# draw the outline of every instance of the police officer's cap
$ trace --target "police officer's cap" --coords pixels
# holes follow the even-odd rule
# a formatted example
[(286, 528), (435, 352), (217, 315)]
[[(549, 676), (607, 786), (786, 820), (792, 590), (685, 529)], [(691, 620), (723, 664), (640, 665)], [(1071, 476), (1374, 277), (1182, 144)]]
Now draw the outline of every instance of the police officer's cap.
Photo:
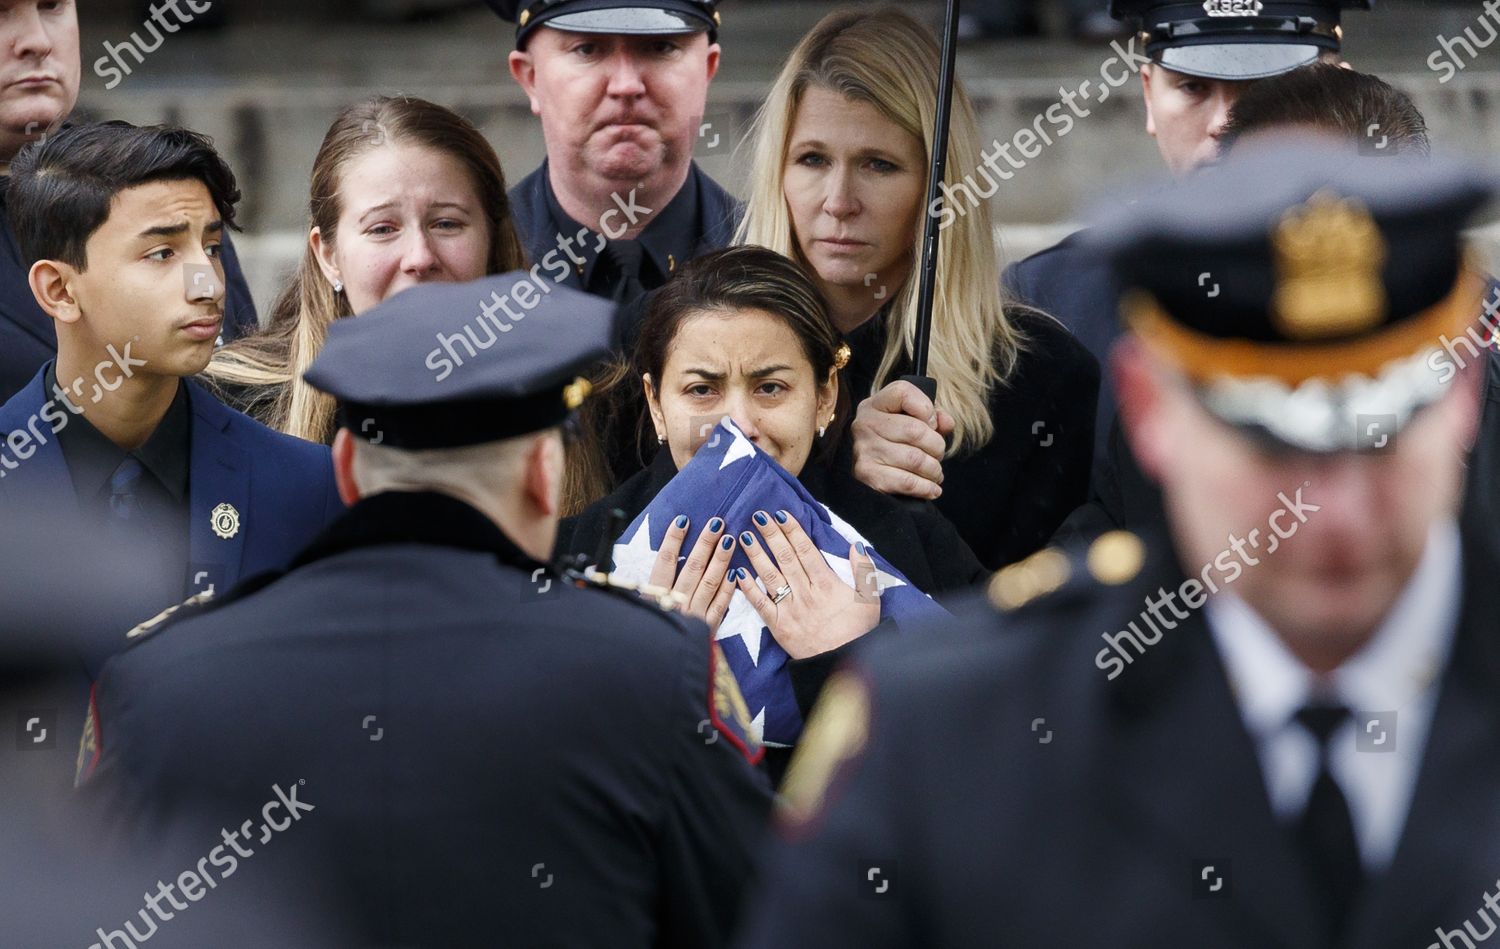
[(1342, 38), (1340, 16), (1342, 9), (1371, 9), (1373, 0), (1111, 0), (1110, 11), (1115, 18), (1134, 20), (1143, 36), (1145, 54), (1169, 69), (1189, 75), (1223, 80), (1248, 80), (1280, 74), (1315, 61), (1325, 51), (1339, 52)]
[(1381, 448), (1417, 411), (1441, 397), (1456, 374), (1442, 348), (1477, 325), (1486, 282), (1463, 245), (1461, 228), (1494, 195), (1495, 179), (1469, 166), (1401, 157), (1376, 157), (1378, 142), (1360, 156), (1329, 144), (1283, 143), (1236, 149), (1227, 162), (1204, 171), (1165, 195), (1142, 200), (1094, 235), (1111, 259), (1123, 287), (1122, 316), (1147, 349), (1183, 373), (1210, 414), (1281, 446), (1310, 453)]
[(324, 348), (304, 376), (308, 384), (338, 400), (340, 426), (373, 443), (408, 449), (452, 448), (512, 438), (562, 424), (588, 395), (587, 370), (608, 354), (614, 328), (615, 304), (519, 271), (469, 282), (425, 284), (403, 291), (361, 315), (333, 323)]
[(530, 33), (542, 25), (570, 32), (634, 35), (675, 35), (708, 32), (711, 42), (716, 41), (720, 18), (717, 8), (720, 0), (486, 0), (487, 4), (505, 20), (517, 23), (516, 48), (523, 48)]

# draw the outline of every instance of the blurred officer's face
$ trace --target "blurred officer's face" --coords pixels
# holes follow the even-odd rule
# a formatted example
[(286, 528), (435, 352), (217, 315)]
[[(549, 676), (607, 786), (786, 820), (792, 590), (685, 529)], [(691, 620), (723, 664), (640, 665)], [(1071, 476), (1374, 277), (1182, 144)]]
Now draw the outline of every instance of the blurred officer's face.
[(31, 284), (39, 302), (57, 319), (60, 358), (86, 370), (107, 357), (111, 346), (121, 349), (129, 342), (131, 359), (146, 361), (133, 374), (160, 377), (193, 375), (208, 365), (222, 322), (224, 275), (220, 255), (224, 224), (206, 186), (196, 179), (152, 182), (121, 191), (114, 198), (108, 219), (87, 239), (85, 270), (59, 261), (40, 261), (31, 268)]
[(69, 114), (76, 103), (80, 81), (80, 51), (76, 8), (73, 0), (0, 0), (0, 160), (9, 161), (25, 143), (35, 140)]
[(783, 189), (793, 224), (797, 246), (828, 292), (830, 286), (869, 295), (875, 307), (873, 284), (894, 288), (902, 286), (911, 270), (927, 176), (927, 159), (922, 142), (881, 114), (872, 104), (848, 99), (826, 88), (809, 87), (795, 115), (785, 162)]
[(1181, 175), (1217, 158), (1218, 136), (1228, 118), (1229, 112), (1247, 83), (1202, 78), (1175, 72), (1159, 65), (1146, 65), (1140, 70), (1147, 113), (1147, 130), (1156, 140), (1160, 152), (1173, 174)]
[(649, 183), (666, 169), (679, 171), (691, 159), (698, 126), (705, 111), (708, 87), (719, 67), (720, 45), (708, 43), (707, 33), (664, 36), (632, 36), (572, 33), (543, 27), (530, 35), (526, 50), (510, 53), (510, 70), (529, 98), (532, 111), (541, 118), (552, 174), (578, 176), (626, 187)]
[(1144, 471), (1161, 485), (1170, 522), (1187, 576), (1198, 576), (1238, 540), (1245, 554), (1226, 555), (1211, 573), (1223, 585), (1225, 564), (1240, 563), (1238, 578), (1220, 588), (1234, 592), (1264, 617), (1301, 660), (1316, 671), (1330, 671), (1367, 641), (1391, 609), (1422, 556), (1431, 526), (1456, 512), (1460, 500), (1464, 458), (1478, 423), (1477, 371), (1465, 370), (1440, 402), (1422, 411), (1383, 450), (1326, 456), (1272, 451), (1208, 414), (1186, 386), (1129, 340), (1116, 349), (1115, 366), (1125, 427)]
[(676, 467), (684, 467), (723, 415), (729, 415), (742, 433), (793, 475), (799, 475), (816, 441), (818, 426), (827, 424), (837, 401), (836, 374), (820, 384), (797, 336), (784, 320), (758, 309), (712, 312), (685, 318), (669, 346), (660, 381), (645, 375), (645, 389), (656, 433), (666, 437)]
[(308, 238), (327, 280), (343, 282), (352, 311), (359, 315), (394, 294), (421, 283), (471, 281), (485, 275), (491, 242), (490, 228), (473, 177), (458, 159), (443, 150), (388, 142), (347, 163), (339, 185), (340, 214), (335, 239), (328, 239), (315, 227)]

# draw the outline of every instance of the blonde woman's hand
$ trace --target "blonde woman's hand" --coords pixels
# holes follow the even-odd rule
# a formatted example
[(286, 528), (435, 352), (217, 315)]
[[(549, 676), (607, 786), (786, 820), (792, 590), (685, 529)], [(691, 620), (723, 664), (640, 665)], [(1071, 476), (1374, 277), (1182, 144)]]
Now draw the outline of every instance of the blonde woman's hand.
[[(737, 583), (781, 647), (795, 660), (831, 651), (867, 633), (880, 622), (879, 589), (871, 582), (876, 572), (872, 560), (859, 544), (850, 546), (849, 557), (854, 577), (863, 579), (858, 590), (850, 586), (830, 567), (818, 547), (790, 514), (781, 510), (773, 516), (761, 511), (753, 515), (760, 540), (748, 531), (740, 535), (740, 543), (755, 571), (754, 578), (742, 568), (736, 572)], [(785, 588), (789, 591), (778, 604), (774, 597)], [(757, 576), (765, 586), (764, 592), (754, 581)]]
[(936, 407), (926, 395), (908, 381), (894, 381), (860, 403), (851, 426), (855, 477), (870, 487), (885, 494), (909, 496), (931, 500), (941, 496), (943, 476), (942, 462), (946, 448), (945, 437), (955, 429), (952, 417)]
[(736, 585), (727, 572), (735, 547), (735, 538), (721, 535), (725, 527), (722, 518), (713, 517), (699, 536), (683, 564), (678, 568), (679, 554), (689, 528), (687, 516), (678, 516), (669, 527), (653, 567), (649, 582), (652, 586), (669, 589), (682, 595), (686, 602), (679, 609), (682, 613), (701, 619), (715, 632), (727, 611)]

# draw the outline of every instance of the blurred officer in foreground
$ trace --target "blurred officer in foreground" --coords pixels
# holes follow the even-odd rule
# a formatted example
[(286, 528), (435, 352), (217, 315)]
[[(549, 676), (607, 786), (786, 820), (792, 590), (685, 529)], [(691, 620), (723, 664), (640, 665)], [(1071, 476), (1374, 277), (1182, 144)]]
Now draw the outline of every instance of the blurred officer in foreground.
[[(1245, 144), (1311, 134), (1325, 136), (1331, 145), (1340, 146), (1348, 153), (1386, 158), (1404, 155), (1418, 160), (1430, 154), (1430, 143), (1425, 120), (1409, 96), (1375, 76), (1321, 61), (1253, 84), (1238, 99), (1218, 138), (1221, 158)], [(1072, 531), (1087, 537), (1115, 527), (1138, 531), (1160, 524), (1163, 518), (1160, 490), (1142, 472), (1118, 424), (1113, 424), (1105, 457), (1096, 469), (1090, 504), (1074, 512), (1058, 536), (1065, 539)], [(1500, 487), (1500, 478), (1490, 478), (1487, 472), (1500, 462), (1500, 439), (1481, 437), (1476, 441), (1471, 488)], [(1455, 337), (1456, 358), (1475, 358), (1485, 339), (1476, 333), (1478, 348), (1464, 335)], [(1493, 282), (1486, 299), (1491, 323), (1500, 291)], [(1486, 426), (1500, 424), (1500, 413), (1486, 410)], [(1203, 280), (1205, 294), (1212, 292), (1211, 277)], [(1492, 361), (1492, 378), (1500, 369), (1499, 359)]]
[[(9, 220), (11, 212), (7, 202), (8, 167), (24, 145), (46, 138), (61, 126), (75, 108), (79, 92), (81, 65), (77, 3), (48, 0), (0, 0), (0, 403), (13, 396), (56, 354), (57, 341), (53, 322), (34, 299), (27, 284), (28, 261), (24, 259)], [(224, 338), (229, 340), (256, 327), (258, 319), (239, 262), (226, 232), (223, 262), (226, 280)], [(124, 77), (117, 66), (139, 67), (140, 61), (130, 43), (121, 43), (97, 64), (115, 76), (116, 85)]]
[[(1202, 3), (1179, 0), (1111, 0), (1109, 10), (1115, 17), (1132, 22), (1141, 33), (1132, 43), (1142, 45), (1141, 83), (1147, 114), (1147, 128), (1172, 174), (1181, 176), (1216, 158), (1218, 136), (1237, 97), (1255, 81), (1320, 61), (1340, 61), (1341, 9), (1370, 9), (1370, 0), (1208, 0)], [(1018, 299), (1058, 317), (1105, 366), (1111, 346), (1120, 333), (1118, 290), (1111, 277), (1107, 263), (1087, 247), (1082, 231), (1009, 267), (1003, 280)], [(1103, 453), (1117, 408), (1107, 389), (1101, 395), (1096, 427), (1096, 452)], [(1199, 210), (1206, 215), (1213, 209), (1211, 204)]]
[(438, 380), (423, 362), (436, 337), (479, 315), (479, 301), (510, 295), (532, 278), (521, 272), (463, 284), (431, 284), (404, 291), (356, 319), (336, 322), (306, 379), (340, 403), (334, 469), (350, 511), (307, 549), (289, 573), (242, 586), (221, 603), (183, 610), (109, 665), (98, 687), (93, 739), (84, 764), (130, 821), (149, 820), (180, 802), (203, 798), (232, 818), (279, 797), (289, 829), (265, 850), (306, 850), (335, 863), (326, 880), (347, 899), (367, 942), (403, 946), (717, 946), (729, 934), (769, 801), (743, 701), (704, 624), (667, 613), (633, 593), (574, 587), (545, 566), (555, 541), (563, 453), (561, 428), (586, 391), (575, 377), (607, 351), (614, 306), (563, 288), (540, 298), (498, 348)]
[[(1119, 379), (1123, 420), (1143, 462), (1164, 488), (1171, 532), (1161, 545), (1113, 532), (1073, 555), (1049, 549), (998, 574), (956, 639), (909, 640), (830, 680), (787, 779), (782, 845), (746, 946), (1049, 946), (1424, 947), (1484, 918), (1500, 858), (1500, 650), (1494, 538), (1459, 512), (1464, 450), (1478, 418), (1476, 369), (1445, 378), (1428, 367), (1428, 357), (1472, 319), (1483, 281), (1463, 264), (1459, 228), (1492, 190), (1467, 171), (1304, 147), (1244, 156), (1138, 208), (1104, 238), (1131, 297)], [(1212, 271), (1222, 292), (1209, 299), (1195, 281)]]
[[(553, 281), (626, 304), (664, 283), (680, 264), (706, 251), (726, 246), (733, 231), (737, 202), (693, 162), (711, 82), (720, 63), (718, 0), (485, 0), (503, 18), (517, 23), (515, 50), (509, 56), (510, 71), (541, 120), (548, 157), (542, 166), (510, 190), (514, 219), (533, 260)], [(711, 130), (727, 150), (732, 147), (730, 129)]]
[[(73, 689), (77, 658), (76, 629), (54, 604), (78, 594), (77, 575), (91, 576), (91, 595), (104, 598), (128, 595), (125, 582), (92, 558), (93, 548), (74, 550), (76, 570), (42, 575), (25, 569), (38, 548), (56, 537), (48, 510), (35, 510), (7, 513), (0, 553), (0, 602), (5, 604), (6, 629), (0, 637), (0, 882), (0, 915), (4, 946), (22, 949), (57, 947), (128, 949), (131, 945), (174, 949), (288, 947), (315, 949), (351, 944), (320, 925), (321, 908), (309, 904), (293, 919), (277, 901), (286, 879), (258, 877), (246, 869), (227, 887), (213, 893), (193, 880), (198, 860), (204, 857), (219, 834), (170, 833), (159, 847), (115, 849), (107, 844), (108, 828), (85, 800), (70, 792), (78, 735), (63, 728), (64, 712), (83, 713)], [(11, 579), (25, 573), (26, 585), (12, 585)], [(185, 884), (190, 897), (184, 901), (178, 884)]]

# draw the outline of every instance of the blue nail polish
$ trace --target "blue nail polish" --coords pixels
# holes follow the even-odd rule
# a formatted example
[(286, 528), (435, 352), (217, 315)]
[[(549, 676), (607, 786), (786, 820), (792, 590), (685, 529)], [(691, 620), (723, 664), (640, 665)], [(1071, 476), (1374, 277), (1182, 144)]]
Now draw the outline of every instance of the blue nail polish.
[(754, 521), (761, 526), (767, 526), (769, 523), (769, 519), (764, 512), (756, 512), (754, 515)]
[(778, 523), (782, 524), (786, 524), (789, 516), (786, 511), (782, 510), (775, 513), (775, 517)]
[(752, 534), (748, 532), (746, 532), (741, 535), (741, 542), (746, 546), (754, 546), (754, 538)]
[(679, 515), (674, 522), (676, 528), (681, 529), (685, 528), (688, 523), (688, 518), (684, 515)]
[(733, 546), (734, 540), (732, 536), (725, 536), (720, 543), (723, 550), (729, 550)]
[(867, 555), (867, 549), (863, 542), (857, 541), (855, 546), (857, 551), (860, 555)]
[(708, 528), (711, 533), (718, 533), (723, 527), (723, 520), (715, 516), (709, 523)]
[(737, 568), (737, 579), (743, 581), (749, 581), (749, 575), (746, 568), (740, 567), (742, 568)]

